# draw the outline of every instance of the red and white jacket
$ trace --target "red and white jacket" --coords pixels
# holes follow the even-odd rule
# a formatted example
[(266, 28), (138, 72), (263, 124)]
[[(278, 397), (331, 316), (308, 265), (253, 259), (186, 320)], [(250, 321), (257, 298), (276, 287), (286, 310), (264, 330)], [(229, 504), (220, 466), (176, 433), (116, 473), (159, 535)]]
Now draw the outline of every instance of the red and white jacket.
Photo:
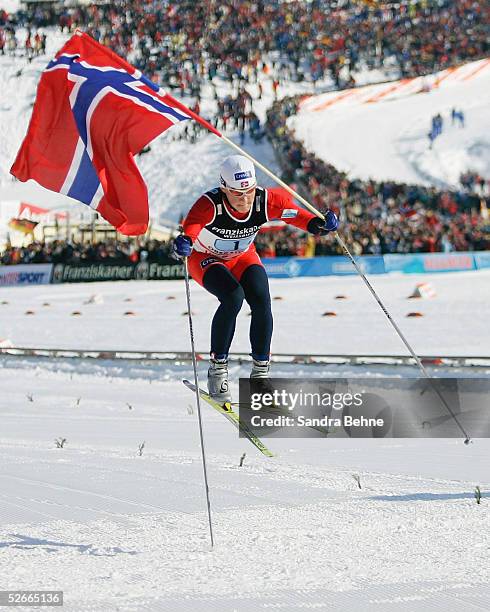
[(272, 189), (257, 187), (254, 201), (249, 212), (241, 213), (235, 210), (229, 203), (224, 193), (218, 188), (206, 192), (197, 200), (190, 210), (183, 224), (184, 233), (192, 239), (195, 251), (213, 255), (225, 260), (232, 259), (241, 255), (250, 249), (261, 226), (269, 221), (278, 219), (306, 231), (308, 223), (315, 215), (295, 205), (285, 191), (279, 188)]

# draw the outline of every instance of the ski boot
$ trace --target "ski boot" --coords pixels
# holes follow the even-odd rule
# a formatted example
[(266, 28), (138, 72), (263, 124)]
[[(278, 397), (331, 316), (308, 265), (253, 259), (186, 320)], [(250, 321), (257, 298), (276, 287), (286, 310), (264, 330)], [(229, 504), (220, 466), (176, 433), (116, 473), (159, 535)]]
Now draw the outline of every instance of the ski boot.
[(210, 396), (215, 400), (223, 404), (231, 402), (231, 394), (229, 390), (228, 377), (228, 362), (227, 358), (219, 359), (212, 357), (210, 361), (210, 366), (208, 370), (208, 391)]
[(269, 375), (270, 375), (270, 360), (257, 360), (253, 358), (252, 370), (250, 376), (250, 390), (254, 393), (273, 393), (274, 389), (270, 381)]

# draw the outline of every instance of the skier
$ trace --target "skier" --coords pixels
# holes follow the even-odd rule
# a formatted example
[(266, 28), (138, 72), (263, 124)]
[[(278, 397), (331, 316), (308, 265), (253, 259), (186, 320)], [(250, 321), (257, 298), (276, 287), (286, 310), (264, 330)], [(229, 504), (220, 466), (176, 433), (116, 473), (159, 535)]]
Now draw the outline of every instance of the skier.
[(255, 388), (267, 388), (270, 366), (270, 347), (273, 324), (268, 278), (254, 245), (255, 238), (262, 225), (273, 219), (279, 219), (315, 235), (324, 235), (338, 228), (338, 219), (332, 211), (327, 211), (324, 220), (297, 206), (279, 189), (257, 187), (254, 164), (247, 158), (240, 155), (231, 155), (224, 160), (220, 169), (220, 186), (204, 193), (193, 205), (183, 223), (183, 233), (174, 240), (173, 249), (176, 257), (189, 257), (188, 262), (189, 271), (193, 279), (219, 300), (220, 304), (213, 318), (211, 329), (211, 356), (208, 374), (208, 389), (211, 396), (221, 402), (232, 401), (228, 386), (228, 354), (235, 330), (236, 319), (245, 298), (251, 309), (250, 339), (253, 364), (250, 378), (254, 380)]

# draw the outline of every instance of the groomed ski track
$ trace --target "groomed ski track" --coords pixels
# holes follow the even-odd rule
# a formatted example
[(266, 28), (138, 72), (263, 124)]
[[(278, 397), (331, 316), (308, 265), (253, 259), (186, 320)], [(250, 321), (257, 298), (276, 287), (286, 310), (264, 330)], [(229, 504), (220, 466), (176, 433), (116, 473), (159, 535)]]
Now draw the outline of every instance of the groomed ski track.
[[(488, 543), (485, 538), (488, 521), (488, 441), (478, 440), (466, 447), (461, 440), (266, 439), (277, 457), (269, 460), (254, 450), (222, 416), (205, 407), (203, 413), (216, 548), (209, 551), (196, 416), (192, 397), (179, 379), (192, 374), (191, 366), (159, 366), (158, 375), (133, 363), (108, 366), (97, 361), (49, 360), (35, 362), (16, 358), (0, 367), (1, 405), (0, 472), (1, 562), (5, 588), (63, 588), (66, 610), (156, 610), (221, 612), (280, 609), (291, 612), (303, 609), (420, 611), (488, 608)], [(476, 483), (482, 488), (483, 500), (479, 506), (472, 497)], [(234, 366), (233, 378), (247, 374), (248, 366)], [(64, 449), (56, 448), (55, 439), (66, 438)], [(244, 467), (238, 467), (240, 456), (246, 452)], [(352, 475), (360, 475), (361, 490)]]

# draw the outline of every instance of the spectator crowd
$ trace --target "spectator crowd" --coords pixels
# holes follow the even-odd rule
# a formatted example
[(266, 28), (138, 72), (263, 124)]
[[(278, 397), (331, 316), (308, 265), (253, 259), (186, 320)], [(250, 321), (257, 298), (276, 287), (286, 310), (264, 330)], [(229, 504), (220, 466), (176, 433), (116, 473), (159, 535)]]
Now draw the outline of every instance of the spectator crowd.
[(27, 246), (19, 247), (8, 246), (0, 256), (0, 264), (6, 265), (48, 263), (63, 263), (67, 264), (88, 263), (104, 263), (119, 264), (145, 262), (154, 263), (168, 263), (171, 249), (169, 242), (153, 240), (133, 240), (119, 241), (115, 239), (107, 239), (99, 242), (83, 242), (60, 240), (55, 240), (51, 242), (33, 242)]
[[(215, 117), (207, 117), (224, 132), (229, 128), (238, 130), (242, 144), (247, 132), (253, 140), (262, 139), (264, 131), (253, 109), (253, 99), (246, 87), (255, 84), (260, 100), (264, 78), (270, 79), (275, 98), (285, 82), (306, 80), (314, 84), (325, 79), (337, 88), (354, 86), (357, 71), (365, 69), (381, 69), (389, 72), (391, 78), (428, 74), (462, 62), (484, 57), (488, 54), (488, 11), (484, 0), (402, 0), (398, 2), (347, 0), (287, 0), (204, 0), (198, 1), (116, 0), (112, 2), (75, 3), (37, 2), (22, 4), (18, 11), (10, 14), (0, 8), (0, 53), (22, 54), (29, 60), (46, 51), (46, 27), (53, 26), (68, 34), (79, 27), (123, 57), (165, 88), (178, 90), (179, 96), (191, 96), (199, 110), (202, 85), (207, 82), (214, 89), (216, 105)], [(202, 130), (198, 124), (187, 127), (178, 137), (195, 142)], [(231, 93), (219, 98), (216, 87), (216, 76), (229, 85)]]
[[(442, 191), (435, 188), (384, 181), (349, 179), (346, 174), (320, 159), (306, 149), (295, 137), (294, 131), (287, 126), (288, 116), (296, 114), (300, 97), (292, 97), (276, 102), (268, 111), (266, 129), (283, 169), (283, 179), (308, 198), (318, 210), (330, 208), (339, 214), (343, 237), (356, 255), (393, 253), (490, 250), (490, 221), (487, 210), (490, 205), (489, 190), (483, 179), (470, 173), (461, 177), (464, 182), (460, 191)], [(315, 254), (341, 254), (340, 247), (329, 237), (317, 240)], [(262, 237), (262, 244), (270, 246), (272, 238)], [(300, 250), (305, 247), (300, 237), (298, 245)], [(289, 241), (294, 251), (294, 239), (289, 236)]]
[[(394, 67), (402, 77), (426, 74), (466, 61), (483, 57), (488, 53), (488, 9), (484, 0), (401, 0), (397, 2), (346, 0), (312, 0), (308, 1), (262, 0), (186, 0), (162, 2), (158, 0), (115, 0), (114, 2), (71, 5), (33, 2), (12, 15), (0, 10), (0, 28), (22, 26), (34, 29), (56, 26), (68, 33), (80, 28), (131, 61), (148, 75), (164, 85), (197, 95), (202, 78), (211, 80), (219, 73), (231, 82), (242, 79), (246, 82), (256, 82), (260, 74), (272, 69), (278, 84), (284, 80), (301, 80), (307, 76), (313, 83), (330, 75), (338, 88), (353, 82), (353, 73), (362, 65), (369, 68)], [(263, 63), (264, 56), (272, 58), (272, 63)]]
[[(54, 26), (67, 34), (79, 27), (125, 58), (159, 84), (194, 99), (193, 111), (200, 112), (202, 85), (209, 85), (214, 92), (216, 115), (208, 118), (221, 130), (237, 130), (242, 144), (247, 133), (255, 143), (267, 136), (273, 144), (287, 180), (308, 196), (318, 209), (336, 209), (341, 218), (343, 235), (355, 254), (366, 254), (489, 249), (488, 224), (485, 214), (489, 190), (483, 179), (470, 172), (461, 177), (462, 190), (453, 192), (391, 182), (353, 180), (305, 150), (285, 122), (297, 110), (298, 98), (279, 99), (281, 85), (287, 82), (330, 80), (336, 88), (355, 86), (356, 71), (367, 69), (388, 70), (393, 77), (419, 76), (488, 55), (488, 8), (483, 0), (401, 0), (397, 2), (346, 0), (247, 0), (179, 0), (115, 0), (110, 3), (27, 3), (15, 14), (0, 10), (0, 53), (22, 54), (29, 59), (46, 51), (45, 27)], [(138, 260), (142, 257), (164, 256), (168, 245), (152, 242), (143, 247), (109, 241), (94, 246), (56, 242), (49, 244), (34, 244), (22, 249), (7, 249), (1, 263), (60, 261)], [(301, 254), (336, 254), (340, 250), (331, 238), (312, 240), (296, 231), (262, 232), (257, 241), (259, 251), (270, 256)], [(264, 127), (256, 114), (250, 85), (260, 100), (265, 79), (271, 82), (275, 100)], [(200, 125), (190, 123), (174, 136), (194, 141), (200, 136)], [(463, 113), (454, 108), (451, 121), (464, 125)], [(217, 83), (228, 83), (227, 94), (218, 95)], [(437, 135), (443, 127), (438, 117), (430, 132)]]

